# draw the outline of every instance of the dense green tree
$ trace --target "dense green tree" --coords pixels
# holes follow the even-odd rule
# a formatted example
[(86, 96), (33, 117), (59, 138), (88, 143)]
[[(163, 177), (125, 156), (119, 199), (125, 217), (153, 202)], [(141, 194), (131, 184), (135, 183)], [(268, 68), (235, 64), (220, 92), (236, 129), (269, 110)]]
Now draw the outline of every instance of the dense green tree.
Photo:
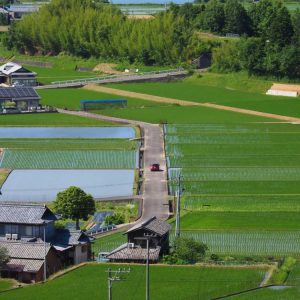
[(210, 31), (216, 33), (222, 33), (225, 23), (224, 9), (223, 4), (220, 3), (219, 0), (213, 0), (209, 1), (204, 12), (200, 15), (199, 25), (202, 29)]
[(266, 17), (262, 21), (260, 26), (262, 32), (261, 36), (270, 43), (271, 46), (277, 45), (282, 47), (285, 45), (290, 44), (293, 36), (293, 27), (291, 17), (288, 11), (285, 7), (280, 4), (278, 4), (269, 9), (269, 12)]
[(90, 194), (86, 194), (84, 191), (77, 187), (72, 186), (67, 189), (63, 191), (58, 193), (55, 201), (54, 202), (54, 206), (56, 211), (61, 214), (63, 218), (69, 218), (76, 221), (76, 229), (79, 229), (79, 219), (87, 220), (89, 216), (95, 212), (95, 202), (93, 198)]
[(237, 42), (224, 42), (226, 43), (222, 43), (220, 47), (213, 49), (213, 66), (215, 70), (222, 72), (233, 72), (240, 71), (241, 69), (241, 62), (239, 56), (239, 43)]
[(179, 237), (175, 239), (173, 247), (173, 251), (179, 259), (184, 261), (188, 263), (195, 263), (203, 259), (208, 248), (206, 244), (197, 241), (192, 238)]
[(300, 9), (297, 9), (292, 16), (292, 21), (294, 32), (293, 39), (293, 43), (299, 46), (300, 48)]
[(224, 5), (225, 23), (224, 31), (227, 33), (240, 34), (249, 33), (249, 18), (245, 9), (242, 5), (238, 0), (227, 0)]
[(117, 225), (125, 223), (125, 218), (123, 214), (119, 213), (115, 213), (111, 215), (106, 217), (105, 219), (105, 223), (110, 225), (112, 224)]
[(263, 67), (265, 52), (265, 45), (263, 41), (259, 38), (250, 38), (242, 40), (239, 46), (240, 49), (239, 58), (241, 62), (241, 66), (242, 68), (247, 70), (249, 74), (249, 75), (258, 74), (264, 74), (264, 67)]

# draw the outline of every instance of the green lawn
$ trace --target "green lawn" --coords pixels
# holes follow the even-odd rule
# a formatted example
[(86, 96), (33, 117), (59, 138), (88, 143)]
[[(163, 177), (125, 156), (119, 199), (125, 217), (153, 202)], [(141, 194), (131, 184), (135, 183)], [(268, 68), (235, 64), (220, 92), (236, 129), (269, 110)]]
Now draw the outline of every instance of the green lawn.
[(74, 69), (70, 68), (57, 68), (59, 67), (47, 68), (43, 67), (31, 66), (24, 65), (24, 67), (28, 68), (28, 69), (37, 73), (37, 81), (42, 84), (50, 84), (55, 81), (60, 81), (76, 79), (87, 78), (92, 78), (97, 77), (102, 75), (96, 72), (81, 72), (75, 71), (75, 67)]
[(12, 287), (14, 283), (12, 280), (8, 279), (0, 279), (0, 292), (12, 288)]
[(206, 73), (200, 78), (194, 76), (181, 81), (165, 83), (138, 83), (110, 84), (109, 86), (115, 88), (160, 96), (198, 102), (209, 102), (224, 105), (272, 113), (296, 117), (300, 117), (300, 102), (298, 98), (294, 98), (274, 96), (268, 96), (264, 94), (271, 86), (273, 82), (262, 80), (249, 78), (244, 74), (222, 74)]
[(100, 252), (109, 252), (115, 249), (121, 245), (127, 242), (127, 236), (123, 234), (125, 233), (123, 232), (117, 232), (109, 235), (100, 237), (93, 241), (92, 246), (92, 251), (94, 252), (95, 256), (96, 258), (98, 254)]
[(248, 230), (300, 230), (300, 212), (262, 212), (256, 211), (258, 212), (192, 212), (185, 215), (181, 218), (181, 226), (182, 230), (239, 230), (243, 231)]
[(149, 101), (131, 98), (113, 95), (88, 90), (81, 88), (69, 88), (65, 89), (52, 89), (38, 90), (39, 94), (42, 98), (41, 104), (62, 108), (67, 108), (73, 110), (80, 110), (80, 100), (96, 100), (119, 99), (124, 99), (128, 100), (128, 108), (137, 108), (165, 106), (171, 106), (168, 104), (160, 103)]
[(27, 114), (5, 115), (0, 115), (0, 126), (59, 126), (107, 126), (111, 125), (110, 123), (98, 120), (75, 116), (57, 113), (36, 113), (32, 114)]
[[(230, 293), (258, 286), (264, 276), (264, 271), (259, 269), (218, 268), (198, 267), (181, 267), (159, 266), (150, 266), (150, 292), (151, 298), (158, 300), (175, 299), (179, 300), (196, 299), (209, 299)], [(0, 299), (7, 299), (11, 300), (24, 299), (28, 300), (43, 299), (43, 300), (52, 299), (54, 294), (56, 300), (77, 299), (75, 300), (92, 299), (106, 299), (107, 295), (107, 268), (117, 269), (118, 265), (95, 264), (82, 267), (65, 275), (45, 284), (39, 284), (30, 286), (17, 290), (8, 293), (0, 294)], [(145, 266), (130, 265), (131, 272), (125, 275), (126, 281), (118, 282), (113, 282), (113, 298), (118, 299), (139, 300), (145, 298)], [(130, 266), (122, 265), (122, 268)]]

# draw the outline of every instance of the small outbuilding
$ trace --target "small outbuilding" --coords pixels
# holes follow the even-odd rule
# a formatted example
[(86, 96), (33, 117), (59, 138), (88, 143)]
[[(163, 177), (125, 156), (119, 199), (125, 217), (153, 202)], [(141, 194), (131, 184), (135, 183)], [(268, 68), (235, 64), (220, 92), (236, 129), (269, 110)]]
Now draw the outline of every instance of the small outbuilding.
[(37, 73), (31, 71), (16, 63), (12, 62), (8, 62), (0, 67), (0, 84), (8, 86), (36, 86), (37, 84), (36, 77)]
[(169, 254), (169, 232), (171, 228), (169, 224), (162, 220), (153, 217), (148, 220), (133, 227), (126, 232), (128, 241), (127, 243), (114, 250), (105, 257), (113, 262), (144, 262), (147, 258), (147, 238), (149, 241), (149, 262), (156, 263), (163, 254)]

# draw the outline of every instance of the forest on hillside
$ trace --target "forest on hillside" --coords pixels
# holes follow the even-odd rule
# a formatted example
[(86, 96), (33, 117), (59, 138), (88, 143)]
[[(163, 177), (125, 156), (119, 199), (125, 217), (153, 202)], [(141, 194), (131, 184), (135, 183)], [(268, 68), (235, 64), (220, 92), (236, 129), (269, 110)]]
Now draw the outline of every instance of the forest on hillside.
[[(268, 0), (262, 0), (258, 3), (254, 3), (246, 10), (238, 0), (227, 0), (223, 2), (216, 0), (211, 0), (207, 3), (197, 5), (189, 3), (180, 6), (171, 3), (168, 11), (155, 15), (155, 18), (145, 20), (129, 19), (114, 5), (100, 3), (90, 0), (54, 0), (49, 4), (44, 6), (36, 13), (26, 16), (22, 21), (13, 23), (6, 39), (6, 44), (9, 49), (16, 48), (22, 53), (30, 54), (55, 55), (64, 52), (85, 58), (92, 57), (117, 60), (125, 60), (131, 63), (140, 62), (146, 65), (172, 65), (186, 63), (205, 52), (213, 52), (213, 69), (224, 72), (247, 70), (249, 74), (268, 75), (279, 77), (300, 78), (300, 10), (291, 14), (281, 3)], [(203, 39), (198, 35), (200, 31), (210, 32), (220, 36), (229, 35), (238, 37), (223, 39)]]

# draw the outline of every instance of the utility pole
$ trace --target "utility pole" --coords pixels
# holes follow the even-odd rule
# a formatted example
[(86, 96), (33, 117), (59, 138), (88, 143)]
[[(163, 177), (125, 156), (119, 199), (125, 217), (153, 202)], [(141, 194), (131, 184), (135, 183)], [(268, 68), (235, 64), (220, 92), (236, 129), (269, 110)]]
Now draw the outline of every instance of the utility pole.
[(146, 269), (146, 300), (150, 300), (150, 268), (149, 264), (150, 246), (150, 239), (153, 238), (157, 236), (156, 234), (146, 234), (145, 232), (144, 237), (146, 239), (147, 251)]
[(46, 224), (44, 221), (44, 282), (46, 282), (47, 278), (47, 262), (46, 258), (47, 254), (46, 243)]
[(124, 279), (120, 276), (119, 275), (123, 273), (129, 273), (131, 272), (130, 268), (126, 270), (125, 268), (123, 269), (120, 268), (116, 270), (111, 270), (110, 268), (106, 271), (108, 274), (108, 300), (112, 300), (112, 283), (115, 281), (122, 281), (126, 280)]
[(176, 217), (175, 232), (175, 236), (176, 238), (180, 236), (180, 201), (182, 190), (181, 185), (181, 181), (182, 177), (180, 174), (177, 181), (178, 183), (177, 190), (175, 196), (176, 194)]

